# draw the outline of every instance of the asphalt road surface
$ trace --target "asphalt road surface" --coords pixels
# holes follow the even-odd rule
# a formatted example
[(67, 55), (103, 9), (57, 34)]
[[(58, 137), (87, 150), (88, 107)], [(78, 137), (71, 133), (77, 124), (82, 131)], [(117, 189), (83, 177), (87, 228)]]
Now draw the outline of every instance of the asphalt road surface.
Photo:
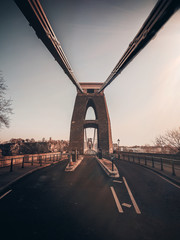
[(67, 162), (66, 160), (55, 165), (38, 171), (22, 179), (0, 196), (0, 235), (1, 239), (30, 239), (34, 240), (38, 239), (79, 240), (85, 240), (89, 239), (94, 240), (115, 240), (175, 240), (180, 239), (180, 188), (166, 181), (157, 175), (146, 169), (140, 166), (126, 162), (116, 161), (116, 165), (119, 170), (120, 178), (115, 180), (107, 177), (94, 157), (86, 157), (74, 172), (64, 172)]

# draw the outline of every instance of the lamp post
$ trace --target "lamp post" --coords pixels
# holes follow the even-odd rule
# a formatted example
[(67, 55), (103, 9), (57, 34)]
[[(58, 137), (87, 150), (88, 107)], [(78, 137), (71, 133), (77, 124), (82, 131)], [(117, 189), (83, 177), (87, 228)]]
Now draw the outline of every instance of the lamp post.
[(120, 139), (117, 140), (118, 144), (118, 161), (120, 159), (119, 148)]

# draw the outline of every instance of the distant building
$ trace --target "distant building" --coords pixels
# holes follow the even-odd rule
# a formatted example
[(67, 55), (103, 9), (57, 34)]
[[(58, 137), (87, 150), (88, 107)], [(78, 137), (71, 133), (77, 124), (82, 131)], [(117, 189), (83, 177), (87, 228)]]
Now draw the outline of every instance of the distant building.
[[(146, 145), (144, 146), (120, 146), (119, 149), (121, 151), (128, 152), (145, 153), (153, 153), (166, 154), (170, 154), (172, 153), (172, 149), (171, 149), (167, 146), (168, 147), (154, 146)], [(116, 145), (118, 144), (114, 144), (114, 150), (117, 150), (117, 146)]]

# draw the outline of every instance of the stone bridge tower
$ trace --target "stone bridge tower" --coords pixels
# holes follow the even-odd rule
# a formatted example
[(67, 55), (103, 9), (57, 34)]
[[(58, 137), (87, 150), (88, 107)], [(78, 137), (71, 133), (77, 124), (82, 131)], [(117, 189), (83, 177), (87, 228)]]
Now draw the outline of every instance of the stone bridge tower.
[[(98, 93), (99, 88), (102, 86), (102, 83), (80, 83), (83, 90), (83, 94), (78, 90), (75, 102), (73, 114), (71, 124), (70, 136), (70, 140), (69, 151), (76, 150), (76, 149), (81, 153), (79, 154), (84, 154), (84, 128), (97, 128), (98, 148), (101, 149), (103, 154), (109, 153), (113, 153), (112, 137), (111, 132), (111, 127), (109, 115), (105, 97), (104, 92)], [(89, 107), (91, 107), (94, 109), (96, 120), (85, 120), (86, 113)]]

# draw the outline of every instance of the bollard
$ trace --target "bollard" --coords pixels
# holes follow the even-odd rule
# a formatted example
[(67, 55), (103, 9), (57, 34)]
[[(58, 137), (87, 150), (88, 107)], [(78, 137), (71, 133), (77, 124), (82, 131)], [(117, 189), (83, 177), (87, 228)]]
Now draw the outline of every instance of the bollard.
[(77, 148), (75, 151), (75, 163), (77, 160)]
[(31, 164), (33, 167), (33, 157), (32, 155), (32, 160)]
[(24, 158), (23, 156), (22, 164), (22, 168), (24, 168)]
[(55, 155), (53, 155), (53, 162), (55, 162)]
[(73, 154), (69, 154), (69, 166), (73, 166), (72, 155)]
[(111, 156), (112, 166), (112, 171), (114, 171), (114, 158), (115, 157)]
[(13, 158), (11, 158), (11, 159), (10, 172), (14, 171), (13, 170)]
[(161, 171), (163, 171), (163, 159), (161, 157)]
[(140, 166), (140, 156), (138, 156), (139, 164)]
[(176, 176), (175, 172), (174, 161), (173, 159), (172, 162), (172, 175), (175, 176)]

